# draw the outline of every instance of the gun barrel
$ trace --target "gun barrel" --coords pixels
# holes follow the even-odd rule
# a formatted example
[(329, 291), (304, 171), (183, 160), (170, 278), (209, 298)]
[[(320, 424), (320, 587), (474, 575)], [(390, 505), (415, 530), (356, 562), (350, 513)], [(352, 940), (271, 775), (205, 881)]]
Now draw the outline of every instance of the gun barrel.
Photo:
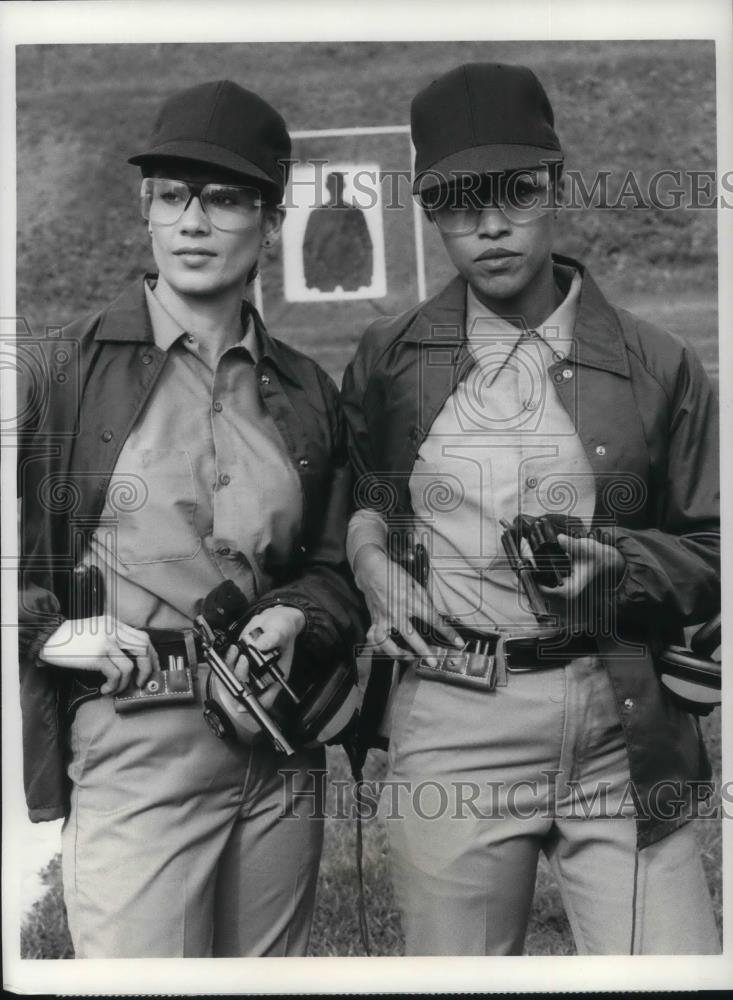
[(280, 729), (263, 708), (251, 690), (238, 679), (203, 635), (204, 655), (211, 668), (232, 697), (246, 708), (269, 739), (275, 750), (282, 752), (289, 756), (294, 754), (294, 749)]
[(289, 684), (279, 667), (274, 662), (266, 667), (266, 671), (273, 679), (288, 695), (295, 705), (300, 704), (301, 699)]
[(268, 674), (288, 695), (295, 705), (300, 704), (300, 698), (289, 684), (278, 664), (280, 653), (277, 649), (264, 653), (256, 647), (241, 639), (237, 644), (239, 649), (248, 659), (255, 669), (251, 672), (259, 678), (264, 674)]

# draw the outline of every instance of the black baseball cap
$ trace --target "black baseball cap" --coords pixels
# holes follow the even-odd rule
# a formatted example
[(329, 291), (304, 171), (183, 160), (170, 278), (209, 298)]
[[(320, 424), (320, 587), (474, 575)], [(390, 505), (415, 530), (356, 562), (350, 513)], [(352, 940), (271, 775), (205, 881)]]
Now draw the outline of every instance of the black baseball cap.
[(241, 175), (272, 191), (281, 200), (287, 180), (292, 144), (284, 119), (274, 108), (258, 95), (229, 80), (220, 80), (197, 85), (176, 93), (166, 100), (157, 117), (148, 147), (142, 152), (130, 157), (128, 161), (145, 169), (161, 159), (182, 159), (223, 168)]
[(416, 150), (414, 192), (422, 197), (429, 190), (448, 185), (456, 175), (489, 173), (534, 167), (563, 160), (563, 153), (554, 126), (553, 110), (543, 87), (533, 72), (525, 66), (491, 63), (470, 63), (455, 68), (434, 81), (415, 96), (411, 106), (412, 140)]

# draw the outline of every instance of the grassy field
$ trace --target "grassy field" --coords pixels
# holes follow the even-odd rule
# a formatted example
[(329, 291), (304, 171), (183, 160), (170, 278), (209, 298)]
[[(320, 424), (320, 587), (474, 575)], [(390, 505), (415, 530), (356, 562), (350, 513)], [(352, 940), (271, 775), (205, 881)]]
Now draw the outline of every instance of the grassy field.
[[(182, 86), (227, 76), (263, 94), (281, 110), (292, 129), (401, 124), (408, 122), (410, 95), (438, 74), (465, 60), (499, 60), (529, 63), (539, 73), (555, 107), (557, 128), (569, 165), (590, 182), (595, 169), (611, 170), (618, 181), (632, 169), (643, 186), (657, 170), (714, 170), (715, 130), (714, 51), (711, 42), (525, 43), (472, 42), (375, 44), (21, 46), (18, 50), (18, 311), (37, 333), (102, 306), (152, 263), (136, 205), (137, 172), (125, 161), (144, 142), (160, 99)], [(568, 211), (561, 217), (558, 250), (584, 260), (612, 299), (678, 332), (697, 349), (714, 380), (718, 374), (716, 213), (703, 209), (632, 209)], [(316, 357), (338, 381), (364, 327), (377, 313), (405, 308), (415, 298), (408, 253), (394, 252), (390, 259), (388, 296), (381, 302), (291, 307), (282, 303), (280, 261), (274, 256), (263, 271), (266, 317), (271, 331)], [(361, 953), (356, 921), (352, 823), (330, 822), (321, 873), (311, 953), (318, 955), (349, 955)], [(400, 954), (402, 936), (391, 898), (383, 824), (376, 820), (365, 829), (367, 898), (374, 954)], [(23, 929), (22, 950), (27, 957), (49, 958), (70, 955), (56, 859), (45, 873), (49, 892), (36, 904)], [(527, 947), (528, 954), (568, 954), (574, 950), (558, 894), (547, 868), (541, 867)], [(697, 822), (706, 870), (720, 912), (720, 823)], [(436, 290), (449, 274), (433, 233), (426, 232), (427, 288)], [(720, 724), (718, 712), (704, 726), (719, 775)], [(385, 162), (405, 164), (405, 147), (382, 146)], [(332, 775), (344, 777), (343, 754), (331, 752)], [(369, 763), (368, 777), (380, 777), (384, 761), (377, 754)], [(377, 154), (364, 143), (346, 152), (358, 159)]]

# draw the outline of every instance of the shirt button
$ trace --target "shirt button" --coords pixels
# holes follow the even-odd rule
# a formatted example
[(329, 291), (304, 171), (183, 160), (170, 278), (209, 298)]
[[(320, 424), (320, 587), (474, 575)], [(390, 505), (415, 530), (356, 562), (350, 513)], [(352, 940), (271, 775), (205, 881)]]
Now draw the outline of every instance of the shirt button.
[(301, 553), (301, 554), (305, 554), (307, 550), (305, 545), (301, 545), (300, 547), (299, 545), (299, 549)]
[(220, 401), (216, 401), (213, 405), (213, 409), (217, 412), (221, 412), (223, 409), (223, 405)]
[(630, 698), (626, 698), (624, 702), (624, 706), (627, 710), (631, 710), (633, 708), (634, 704), (633, 700)]
[(534, 477), (528, 477), (526, 480), (526, 484), (527, 488), (532, 489), (536, 488), (537, 484), (537, 479)]
[(270, 384), (271, 379), (269, 375), (263, 373), (260, 377), (260, 382), (265, 385)]
[(188, 332), (185, 336), (185, 341), (190, 344), (195, 342), (195, 338), (189, 333)]
[(113, 437), (113, 431), (107, 429), (102, 432), (101, 439), (105, 442), (110, 442)]
[(601, 445), (598, 445), (595, 450), (597, 455), (602, 456), (606, 455), (606, 450), (605, 446)]
[(567, 380), (571, 379), (573, 376), (573, 370), (569, 368), (567, 368), (562, 371), (562, 377)]
[(228, 485), (231, 480), (229, 475), (223, 472), (219, 477), (219, 482), (223, 485)]
[(299, 460), (299, 465), (304, 468), (308, 467), (309, 463), (307, 459), (303, 458)]
[(218, 554), (222, 556), (227, 556), (231, 553), (231, 549), (227, 546), (223, 546), (218, 549)]
[(153, 359), (151, 354), (146, 353), (141, 356), (141, 360), (144, 365), (150, 365)]

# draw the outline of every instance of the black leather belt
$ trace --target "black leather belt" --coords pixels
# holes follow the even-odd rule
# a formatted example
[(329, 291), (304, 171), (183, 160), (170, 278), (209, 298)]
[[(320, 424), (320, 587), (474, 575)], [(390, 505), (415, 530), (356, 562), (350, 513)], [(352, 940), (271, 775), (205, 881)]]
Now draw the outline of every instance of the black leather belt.
[(589, 636), (568, 634), (556, 629), (540, 629), (529, 635), (515, 635), (500, 633), (483, 633), (451, 622), (464, 642), (463, 649), (434, 644), (435, 654), (418, 658), (414, 671), (422, 678), (491, 692), (497, 687), (506, 686), (508, 673), (532, 672), (563, 667), (576, 658), (597, 653), (596, 643)]
[(499, 640), (503, 639), (503, 649), (507, 670), (515, 672), (547, 669), (565, 666), (575, 658), (597, 654), (598, 650), (595, 640), (584, 634), (571, 634), (559, 632), (554, 634), (549, 629), (547, 635), (539, 636), (506, 635), (494, 633), (484, 633), (455, 623), (451, 623), (458, 634), (466, 644), (466, 651), (486, 655), (495, 654)]

